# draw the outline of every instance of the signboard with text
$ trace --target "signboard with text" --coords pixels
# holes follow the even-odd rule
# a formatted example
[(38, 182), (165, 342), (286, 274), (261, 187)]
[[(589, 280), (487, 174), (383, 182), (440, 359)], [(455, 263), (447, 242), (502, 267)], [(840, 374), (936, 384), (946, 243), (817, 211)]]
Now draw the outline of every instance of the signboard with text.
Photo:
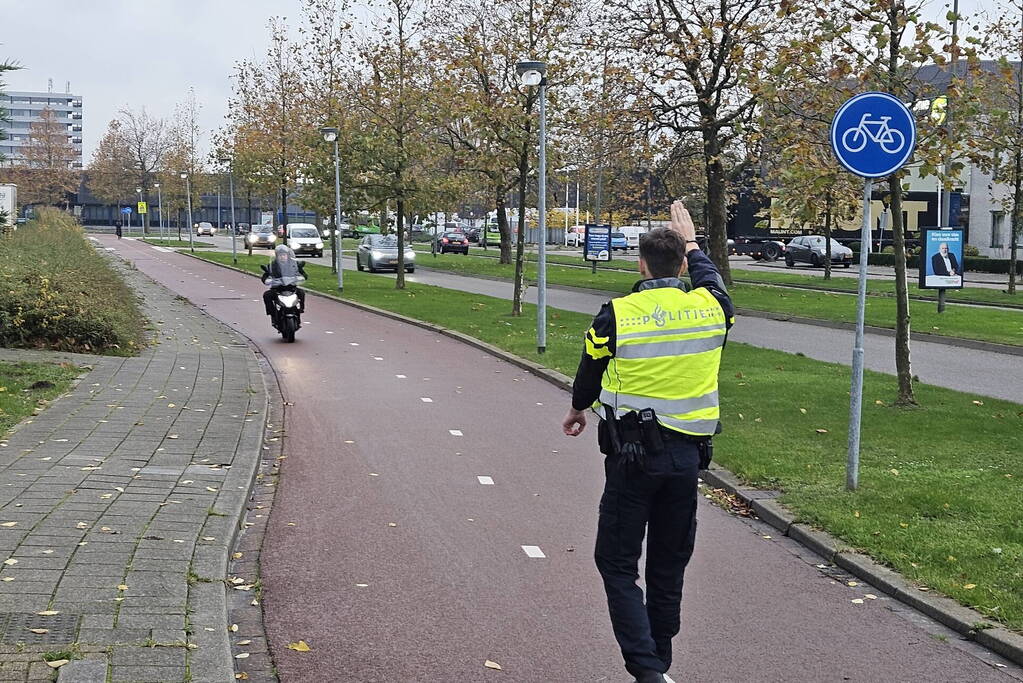
[(137, 214), (147, 214), (148, 207), (146, 202), (141, 201), (137, 203)]
[(919, 288), (924, 289), (962, 289), (963, 283), (964, 230), (956, 228), (924, 228), (921, 232), (921, 248), (919, 270)]
[(611, 261), (611, 226), (607, 225), (585, 224), (584, 249), (585, 259), (591, 261)]

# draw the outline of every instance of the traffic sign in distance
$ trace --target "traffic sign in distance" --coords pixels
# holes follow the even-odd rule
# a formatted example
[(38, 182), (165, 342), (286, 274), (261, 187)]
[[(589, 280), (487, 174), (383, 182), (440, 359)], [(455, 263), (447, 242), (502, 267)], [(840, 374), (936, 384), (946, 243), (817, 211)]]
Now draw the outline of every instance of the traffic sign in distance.
[(122, 214), (131, 214), (133, 210), (129, 207), (122, 207), (120, 211), (121, 211)]
[(137, 212), (140, 214), (147, 214), (147, 202), (141, 201), (137, 203)]
[(907, 163), (911, 157), (916, 143), (916, 129), (914, 116), (901, 100), (889, 94), (880, 92), (867, 92), (854, 96), (843, 104), (834, 117), (831, 128), (831, 145), (838, 161), (851, 172), (862, 177), (877, 178), (890, 175)]

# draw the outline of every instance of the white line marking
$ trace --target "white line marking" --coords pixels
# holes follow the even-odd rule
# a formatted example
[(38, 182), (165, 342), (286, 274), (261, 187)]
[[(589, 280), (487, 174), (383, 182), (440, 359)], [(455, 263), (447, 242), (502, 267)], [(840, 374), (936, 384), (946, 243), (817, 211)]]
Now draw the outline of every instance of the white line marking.
[(533, 558), (545, 558), (546, 556), (540, 548), (539, 546), (527, 545), (521, 546), (522, 550), (526, 553), (528, 557)]
[(350, 342), (350, 345), (353, 346), (359, 346), (359, 343), (354, 342)]
[(489, 476), (477, 476), (478, 482), (482, 485), (494, 485), (494, 480)]
[(421, 397), (421, 401), (425, 403), (432, 403), (433, 399), (429, 397)]
[(459, 430), (449, 430), (449, 433), (453, 436), (461, 437), (464, 434)]
[(325, 331), (325, 334), (335, 334), (333, 333), (335, 332), (327, 330), (329, 331)]
[(381, 357), (373, 357), (375, 361), (381, 361), (384, 359)]
[(151, 247), (155, 250), (162, 252), (170, 253), (172, 250), (162, 247), (156, 246)]
[(396, 374), (395, 377), (400, 379), (404, 379), (408, 377), (407, 376), (403, 374)]

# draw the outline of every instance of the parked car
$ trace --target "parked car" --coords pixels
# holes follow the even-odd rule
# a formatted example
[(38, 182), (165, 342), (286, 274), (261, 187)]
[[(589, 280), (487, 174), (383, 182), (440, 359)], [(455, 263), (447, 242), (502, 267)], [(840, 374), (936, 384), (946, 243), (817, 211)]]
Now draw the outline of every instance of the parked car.
[(266, 224), (253, 226), (249, 233), (246, 235), (245, 242), (248, 249), (257, 248), (275, 249), (277, 236), (272, 225)]
[(445, 232), (438, 236), (437, 243), (437, 250), (442, 254), (450, 252), (468, 255), (469, 251), (469, 240), (465, 234), (458, 232)]
[[(398, 264), (398, 251), (397, 236), (392, 234), (386, 235), (372, 234), (366, 236), (360, 241), (356, 254), (356, 260), (357, 270), (361, 271), (365, 269), (374, 272), (383, 269), (397, 270)], [(404, 257), (406, 272), (412, 273), (415, 269), (415, 254), (410, 245), (406, 243)]]
[(611, 233), (611, 248), (612, 252), (618, 250), (627, 251), (629, 248), (628, 243), (628, 239), (624, 233), (616, 231)]
[(792, 268), (796, 262), (808, 263), (815, 267), (822, 266), (827, 253), (830, 252), (830, 259), (833, 264), (840, 264), (847, 269), (852, 263), (853, 253), (851, 249), (842, 245), (833, 239), (830, 242), (830, 249), (826, 249), (824, 236), (808, 235), (794, 238), (785, 247), (785, 258), (786, 266)]
[(644, 226), (631, 225), (629, 226), (622, 226), (617, 230), (626, 236), (628, 247), (630, 249), (638, 249), (640, 238), (641, 235), (647, 232), (647, 228)]
[(212, 237), (216, 234), (217, 230), (212, 223), (203, 221), (198, 223), (196, 229), (196, 235), (199, 236), (207, 235)]
[(465, 234), (467, 239), (471, 242), (478, 242), (481, 234), (481, 229), (476, 227), (471, 227), (466, 230)]
[(306, 223), (292, 223), (287, 226), (284, 243), (291, 248), (297, 254), (310, 254), (316, 257), (323, 257), (324, 243), (316, 224)]
[(576, 225), (569, 228), (566, 238), (566, 246), (580, 247), (584, 246), (585, 238), (585, 226), (581, 225)]

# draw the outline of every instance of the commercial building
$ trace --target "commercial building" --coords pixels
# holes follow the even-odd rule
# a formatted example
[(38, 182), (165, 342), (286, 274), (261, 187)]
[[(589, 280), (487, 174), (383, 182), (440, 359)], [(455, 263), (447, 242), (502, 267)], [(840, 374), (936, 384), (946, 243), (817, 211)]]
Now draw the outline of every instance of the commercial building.
[(0, 155), (6, 157), (5, 164), (15, 166), (20, 165), (24, 158), (24, 149), (29, 141), (30, 129), (34, 123), (40, 122), (43, 110), (49, 109), (53, 112), (58, 123), (67, 127), (67, 137), (76, 150), (76, 156), (72, 163), (72, 168), (79, 169), (83, 167), (82, 137), (83, 123), (83, 105), (81, 96), (68, 93), (12, 91), (5, 91), (0, 97), (0, 107), (7, 110), (9, 121), (0, 122), (0, 128), (4, 131), (6, 139), (0, 141)]

